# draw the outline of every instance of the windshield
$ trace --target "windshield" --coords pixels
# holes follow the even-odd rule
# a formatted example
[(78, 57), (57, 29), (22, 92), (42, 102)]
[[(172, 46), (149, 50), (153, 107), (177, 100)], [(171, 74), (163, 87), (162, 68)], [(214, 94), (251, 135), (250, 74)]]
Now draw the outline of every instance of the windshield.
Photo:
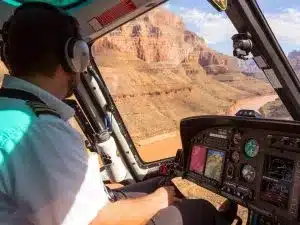
[(299, 1), (295, 0), (284, 1), (278, 0), (257, 0), (257, 1), (267, 20), (269, 25), (273, 31), (276, 37), (294, 70), (299, 79), (300, 73), (300, 19), (300, 10)]
[[(242, 61), (232, 56), (233, 52), (231, 37), (237, 33), (231, 22), (224, 13), (219, 13), (209, 4), (205, 1), (187, 0), (172, 0), (167, 3), (147, 13), (100, 38), (93, 44), (93, 53), (96, 62), (127, 128), (142, 159), (148, 162), (174, 156), (176, 152), (181, 146), (179, 131), (180, 119), (187, 117), (201, 115), (234, 115), (239, 109), (253, 109), (260, 113), (267, 118), (284, 119), (292, 119), (263, 73), (256, 65), (253, 60)], [(286, 49), (287, 54), (293, 54), (293, 50), (299, 49), (297, 43), (289, 42), (291, 47)], [(289, 34), (288, 30), (280, 34)]]

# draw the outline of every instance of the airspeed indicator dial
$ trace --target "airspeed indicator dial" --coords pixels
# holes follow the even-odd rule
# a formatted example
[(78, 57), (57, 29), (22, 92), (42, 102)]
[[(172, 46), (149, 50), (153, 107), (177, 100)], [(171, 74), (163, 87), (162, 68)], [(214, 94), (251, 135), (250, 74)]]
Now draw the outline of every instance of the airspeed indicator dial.
[(251, 158), (253, 158), (258, 154), (259, 150), (259, 145), (255, 139), (251, 139), (247, 141), (244, 148), (245, 154), (247, 156)]
[(233, 141), (235, 145), (236, 143), (236, 145), (240, 143), (241, 137), (241, 133), (237, 133), (235, 135), (234, 133)]

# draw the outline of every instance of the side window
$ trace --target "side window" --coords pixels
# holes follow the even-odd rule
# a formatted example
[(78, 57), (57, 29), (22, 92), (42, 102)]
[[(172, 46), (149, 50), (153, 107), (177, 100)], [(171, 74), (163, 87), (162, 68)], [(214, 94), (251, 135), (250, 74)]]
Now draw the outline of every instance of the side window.
[(237, 32), (225, 14), (220, 14), (210, 7), (206, 1), (195, 2), (191, 0), (183, 1), (171, 0), (166, 4), (159, 7), (122, 26), (117, 30), (98, 39), (93, 46), (93, 53), (95, 60), (126, 126), (142, 159), (149, 162), (175, 156), (177, 149), (182, 147), (179, 132), (180, 121), (182, 118), (201, 115), (233, 115), (241, 108), (253, 109), (276, 118), (289, 118), (286, 110), (279, 116), (275, 113), (270, 113), (270, 109), (274, 109), (273, 105), (281, 104), (281, 102), (266, 78), (253, 61), (241, 61), (232, 56), (232, 42), (231, 37)]

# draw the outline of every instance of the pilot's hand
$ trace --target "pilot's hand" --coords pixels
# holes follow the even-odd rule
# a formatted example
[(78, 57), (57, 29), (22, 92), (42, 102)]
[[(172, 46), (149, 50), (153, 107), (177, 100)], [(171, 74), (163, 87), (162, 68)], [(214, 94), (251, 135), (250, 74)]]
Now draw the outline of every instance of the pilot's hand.
[(166, 187), (161, 187), (157, 189), (154, 193), (158, 198), (162, 205), (162, 208), (165, 208), (173, 204), (178, 201), (180, 201), (174, 196), (176, 195), (175, 188), (174, 186), (164, 186)]

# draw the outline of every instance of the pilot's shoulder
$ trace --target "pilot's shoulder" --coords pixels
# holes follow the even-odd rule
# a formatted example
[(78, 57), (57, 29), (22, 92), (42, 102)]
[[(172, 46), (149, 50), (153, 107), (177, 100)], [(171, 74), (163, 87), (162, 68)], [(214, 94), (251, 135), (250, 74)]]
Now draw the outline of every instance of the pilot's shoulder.
[[(40, 123), (46, 120), (49, 121), (53, 121), (57, 122), (61, 120), (59, 114), (54, 110), (50, 108), (46, 105), (37, 104), (30, 102), (26, 102), (22, 100), (16, 99), (12, 99), (0, 98), (0, 136), (3, 135), (7, 137), (12, 135), (17, 132), (27, 132), (31, 128)], [(10, 135), (8, 135), (8, 130), (9, 132)]]
[(27, 101), (26, 104), (30, 107), (34, 114), (38, 117), (41, 115), (49, 115), (53, 116), (57, 118), (61, 118), (61, 117), (57, 111), (55, 109), (51, 108), (47, 105), (41, 102), (33, 101)]

